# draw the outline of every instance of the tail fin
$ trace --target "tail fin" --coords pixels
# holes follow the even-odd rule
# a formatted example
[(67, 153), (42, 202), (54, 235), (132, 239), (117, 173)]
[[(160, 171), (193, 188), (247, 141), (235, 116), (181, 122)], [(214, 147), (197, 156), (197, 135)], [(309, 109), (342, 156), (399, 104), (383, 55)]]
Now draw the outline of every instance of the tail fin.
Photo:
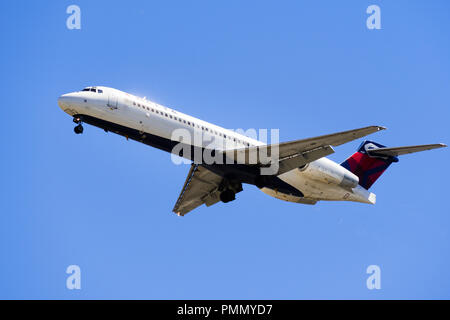
[(358, 151), (351, 156), (340, 165), (342, 166), (359, 177), (359, 184), (364, 188), (368, 190), (383, 173), (393, 162), (398, 162), (398, 158), (396, 156), (386, 155), (371, 155), (369, 151), (386, 147), (382, 145), (371, 141), (364, 141), (359, 147)]

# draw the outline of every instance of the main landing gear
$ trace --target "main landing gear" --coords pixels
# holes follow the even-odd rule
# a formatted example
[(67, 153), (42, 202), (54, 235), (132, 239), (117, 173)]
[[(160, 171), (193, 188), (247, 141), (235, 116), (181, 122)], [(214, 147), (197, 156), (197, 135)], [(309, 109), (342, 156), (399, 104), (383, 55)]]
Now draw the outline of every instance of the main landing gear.
[(83, 133), (83, 128), (82, 123), (80, 118), (74, 118), (73, 121), (78, 124), (78, 125), (74, 127), (74, 132), (77, 134), (79, 134)]
[(234, 191), (230, 189), (227, 189), (220, 193), (220, 200), (225, 203), (227, 203), (231, 201), (235, 200), (235, 193)]
[(241, 183), (237, 181), (228, 179), (224, 179), (219, 189), (221, 191), (220, 196), (220, 200), (225, 203), (227, 203), (232, 201), (236, 199), (236, 193), (237, 193), (243, 190), (242, 187), (242, 183)]

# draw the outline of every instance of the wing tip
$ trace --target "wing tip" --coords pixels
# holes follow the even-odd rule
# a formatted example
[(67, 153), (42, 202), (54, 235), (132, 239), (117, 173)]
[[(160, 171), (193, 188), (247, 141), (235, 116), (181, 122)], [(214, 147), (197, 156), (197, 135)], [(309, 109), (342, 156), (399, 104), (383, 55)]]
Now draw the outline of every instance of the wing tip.
[(384, 126), (374, 125), (370, 125), (372, 126), (368, 126), (360, 129), (363, 129), (370, 130), (372, 133), (380, 131), (385, 130), (388, 128)]
[(439, 143), (435, 144), (427, 145), (431, 147), (431, 149), (437, 149), (447, 147), (447, 145), (443, 143)]

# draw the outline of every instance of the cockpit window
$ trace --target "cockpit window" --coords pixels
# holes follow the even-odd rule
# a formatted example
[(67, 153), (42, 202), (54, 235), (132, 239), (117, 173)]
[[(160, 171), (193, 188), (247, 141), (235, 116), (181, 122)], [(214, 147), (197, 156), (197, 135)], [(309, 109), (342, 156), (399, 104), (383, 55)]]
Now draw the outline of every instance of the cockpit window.
[(94, 92), (103, 93), (103, 90), (99, 89), (94, 88), (96, 87), (88, 87), (83, 89), (80, 91), (89, 92)]

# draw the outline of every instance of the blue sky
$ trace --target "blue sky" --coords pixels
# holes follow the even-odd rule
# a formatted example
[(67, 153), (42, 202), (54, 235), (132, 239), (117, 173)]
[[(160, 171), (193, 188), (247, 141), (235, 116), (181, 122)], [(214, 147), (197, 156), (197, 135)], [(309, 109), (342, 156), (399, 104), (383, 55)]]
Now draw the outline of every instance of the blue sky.
[[(448, 207), (449, 151), (445, 149), (404, 156), (398, 164), (393, 164), (373, 187), (378, 203), (374, 206), (355, 203), (320, 203), (312, 207), (275, 200), (247, 184), (234, 202), (199, 208), (181, 219), (171, 212), (190, 167), (173, 165), (168, 154), (86, 125), (84, 135), (74, 135), (72, 119), (57, 107), (57, 96), (90, 85), (105, 85), (127, 91), (227, 128), (279, 128), (281, 140), (298, 139), (370, 125), (383, 125), (389, 128), (369, 138), (389, 146), (449, 142), (450, 7), (447, 1), (113, 1), (76, 1), (9, 1), (0, 3), (2, 94), (3, 118), (0, 137), (3, 148), (1, 160), (0, 269), (0, 298), (65, 299), (123, 298), (128, 299), (415, 299), (450, 298), (450, 213)], [(79, 264), (82, 274), (82, 290), (66, 290), (66, 266)], [(382, 30), (366, 29), (366, 8), (372, 4), (380, 5)], [(66, 8), (73, 3), (81, 7), (81, 30), (66, 29)], [(366, 289), (366, 267), (373, 264), (381, 267), (381, 290)], [(355, 151), (361, 140), (338, 147), (330, 158), (339, 162)]]

